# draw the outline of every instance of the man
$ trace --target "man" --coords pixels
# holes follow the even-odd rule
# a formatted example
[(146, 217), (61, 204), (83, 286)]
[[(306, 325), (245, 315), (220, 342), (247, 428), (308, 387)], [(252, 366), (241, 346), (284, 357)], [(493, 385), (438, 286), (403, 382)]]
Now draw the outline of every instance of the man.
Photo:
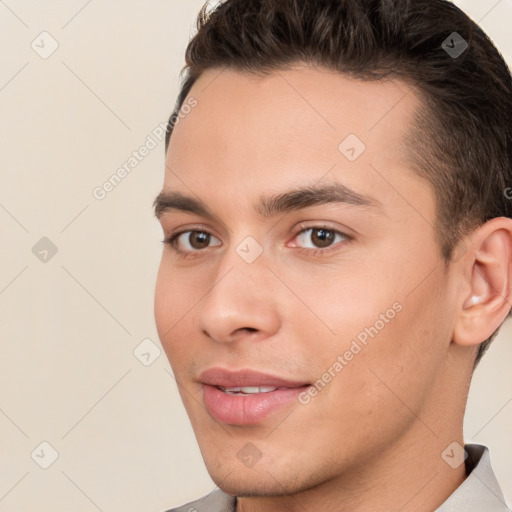
[(443, 0), (228, 0), (209, 13), (200, 13), (198, 32), (187, 48), (187, 74), (168, 130), (165, 181), (154, 207), (166, 241), (156, 286), (155, 313), (159, 335), (168, 357), (207, 468), (219, 490), (176, 511), (333, 511), (488, 512), (509, 510), (493, 474), (486, 447), (464, 444), (462, 425), (469, 384), (475, 366), (511, 310), (512, 209), (505, 190), (512, 181), (512, 80), (504, 61), (484, 33), (455, 6)]

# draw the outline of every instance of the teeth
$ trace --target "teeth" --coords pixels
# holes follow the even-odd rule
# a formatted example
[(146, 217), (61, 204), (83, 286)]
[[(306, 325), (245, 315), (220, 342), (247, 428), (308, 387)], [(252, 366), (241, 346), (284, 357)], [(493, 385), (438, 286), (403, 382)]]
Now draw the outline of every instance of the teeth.
[(229, 394), (248, 394), (265, 393), (275, 391), (278, 387), (270, 386), (248, 386), (244, 387), (223, 388), (223, 391)]

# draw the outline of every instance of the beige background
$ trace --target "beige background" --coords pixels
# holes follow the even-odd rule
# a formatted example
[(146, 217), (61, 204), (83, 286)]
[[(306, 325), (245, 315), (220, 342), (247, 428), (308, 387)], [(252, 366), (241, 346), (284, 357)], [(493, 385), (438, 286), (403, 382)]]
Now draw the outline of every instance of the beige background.
[[(0, 0), (0, 181), (0, 335), (0, 511), (159, 512), (205, 494), (214, 487), (205, 470), (164, 353), (160, 353), (153, 318), (153, 290), (160, 252), (160, 230), (152, 215), (151, 204), (160, 187), (163, 174), (163, 143), (159, 143), (102, 201), (92, 195), (167, 118), (175, 102), (183, 54), (202, 0), (93, 1), (78, 0), (38, 2), (31, 0)], [(466, 426), (466, 439), (489, 445), (498, 477), (512, 503), (512, 330), (508, 324), (476, 373), (470, 398)], [(512, 15), (512, 0), (470, 0), (456, 2), (489, 32), (508, 61), (512, 63), (512, 41), (507, 31)], [(32, 249), (42, 237), (48, 237), (58, 250), (54, 256), (43, 243), (33, 254)], [(39, 466), (51, 463), (52, 449), (41, 442), (48, 442), (59, 456), (46, 470)], [(134, 356), (134, 349), (145, 339), (151, 339), (137, 351), (147, 366)], [(47, 55), (57, 43), (57, 51)]]

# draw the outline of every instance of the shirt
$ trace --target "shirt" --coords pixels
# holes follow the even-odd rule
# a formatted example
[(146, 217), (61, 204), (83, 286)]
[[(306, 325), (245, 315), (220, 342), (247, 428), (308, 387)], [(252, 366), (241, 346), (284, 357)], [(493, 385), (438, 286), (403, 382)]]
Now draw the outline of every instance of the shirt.
[[(469, 444), (464, 447), (469, 457), (465, 460), (467, 477), (464, 481), (444, 503), (433, 512), (512, 512), (505, 502), (503, 494), (491, 466), (489, 450), (484, 446), (473, 444)], [(217, 489), (200, 499), (179, 507), (166, 512), (236, 512), (236, 497), (226, 494), (221, 489)]]

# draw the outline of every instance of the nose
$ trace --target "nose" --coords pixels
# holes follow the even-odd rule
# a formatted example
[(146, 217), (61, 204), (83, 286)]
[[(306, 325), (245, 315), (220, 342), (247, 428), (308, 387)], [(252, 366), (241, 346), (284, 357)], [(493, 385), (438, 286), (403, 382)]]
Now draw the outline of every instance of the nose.
[[(249, 337), (253, 341), (265, 339), (276, 333), (280, 327), (280, 315), (278, 307), (275, 278), (262, 262), (246, 263), (232, 259), (232, 264), (223, 265), (223, 272), (217, 274), (217, 279), (200, 304), (199, 311), (199, 325), (203, 332), (215, 341), (222, 343), (228, 343)], [(235, 253), (235, 258), (240, 258)]]

